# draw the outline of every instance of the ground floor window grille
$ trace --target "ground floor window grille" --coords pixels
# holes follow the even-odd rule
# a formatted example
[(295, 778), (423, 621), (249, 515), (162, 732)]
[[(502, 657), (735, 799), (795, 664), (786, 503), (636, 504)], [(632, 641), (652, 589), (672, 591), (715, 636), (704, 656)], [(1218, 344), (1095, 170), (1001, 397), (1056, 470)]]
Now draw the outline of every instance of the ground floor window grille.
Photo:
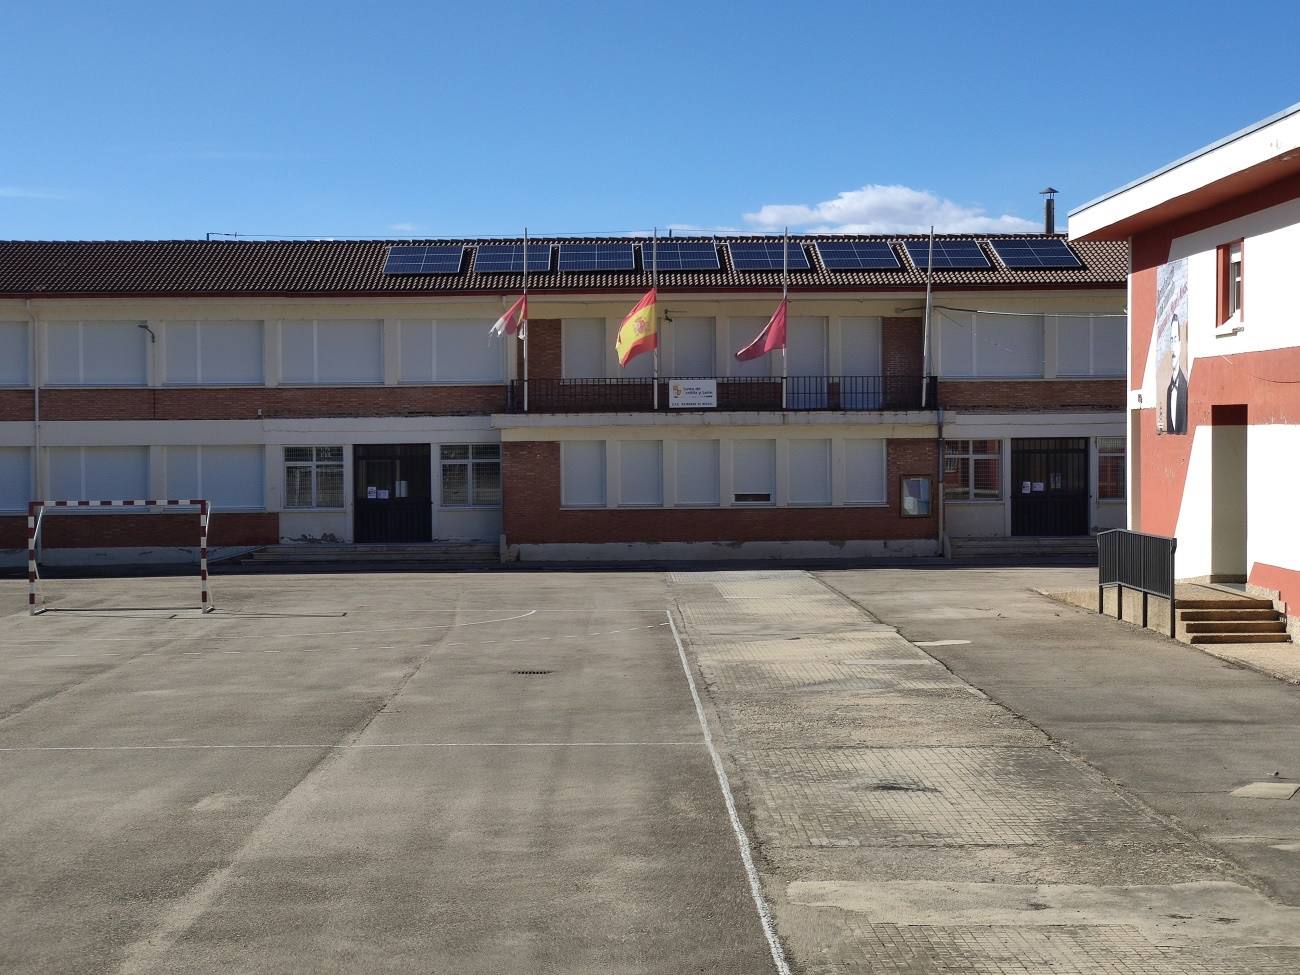
[(343, 482), (343, 446), (294, 446), (284, 448), (285, 466), (285, 508), (340, 508), (344, 507)]
[(1098, 498), (1105, 500), (1123, 500), (1126, 495), (1125, 471), (1126, 465), (1126, 442), (1124, 437), (1109, 436), (1096, 438), (1098, 458)]
[(950, 440), (945, 442), (944, 476), (944, 500), (962, 501), (967, 500), (996, 500), (1002, 498), (1001, 479), (1001, 441), (997, 439), (978, 440)]
[(501, 449), (499, 444), (463, 444), (459, 445), (442, 445), (440, 449), (441, 477), (441, 504), (445, 507), (485, 507), (500, 506), (502, 497), (501, 464)]

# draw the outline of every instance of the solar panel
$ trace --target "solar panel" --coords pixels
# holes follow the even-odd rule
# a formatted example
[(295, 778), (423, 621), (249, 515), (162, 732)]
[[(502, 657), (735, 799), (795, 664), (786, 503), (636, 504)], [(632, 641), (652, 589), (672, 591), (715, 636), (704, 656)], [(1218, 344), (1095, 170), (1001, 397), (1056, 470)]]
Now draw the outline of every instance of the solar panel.
[(816, 241), (815, 245), (824, 266), (830, 270), (885, 269), (899, 269), (901, 265), (891, 245), (884, 241), (853, 241), (835, 240), (833, 241)]
[[(972, 240), (941, 240), (936, 238), (933, 243), (934, 269), (983, 269), (992, 268), (990, 263), (976, 241)], [(908, 240), (903, 242), (911, 259), (918, 268), (926, 270), (930, 243), (929, 238), (920, 240)]]
[(633, 244), (612, 243), (608, 244), (560, 244), (558, 269), (562, 271), (590, 271), (633, 270), (635, 265)]
[(384, 270), (385, 274), (455, 274), (460, 272), (465, 249), (464, 245), (437, 245), (435, 246), (394, 246), (389, 248)]
[[(730, 251), (733, 267), (737, 270), (779, 270), (783, 269), (782, 244), (781, 240), (754, 242), (732, 242), (727, 245)], [(789, 269), (794, 270), (806, 270), (811, 267), (803, 247), (796, 241), (789, 241)]]
[(654, 242), (641, 243), (643, 267), (649, 272), (657, 259), (657, 266), (660, 271), (695, 270), (717, 270), (721, 267), (716, 245), (711, 241), (670, 240), (660, 240), (655, 247)]
[[(474, 263), (474, 272), (487, 273), (521, 273), (524, 269), (524, 249), (522, 244), (487, 244), (478, 246)], [(544, 272), (550, 269), (552, 246), (548, 244), (530, 244), (527, 249), (527, 271), (532, 272)]]
[(1056, 238), (1037, 239), (1031, 238), (1002, 238), (989, 241), (993, 249), (1007, 268), (1071, 268), (1082, 267), (1081, 263), (1064, 241)]

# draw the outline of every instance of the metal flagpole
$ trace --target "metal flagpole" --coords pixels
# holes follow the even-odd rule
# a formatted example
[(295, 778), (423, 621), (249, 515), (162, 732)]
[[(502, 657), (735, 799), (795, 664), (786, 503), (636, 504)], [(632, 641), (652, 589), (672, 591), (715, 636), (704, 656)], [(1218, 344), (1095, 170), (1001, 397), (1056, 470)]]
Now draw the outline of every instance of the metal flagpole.
[(788, 226), (783, 231), (783, 283), (782, 302), (786, 315), (786, 333), (783, 339), (782, 350), (782, 410), (787, 410), (788, 365), (787, 358), (788, 332), (788, 249)]
[(927, 264), (926, 293), (923, 332), (923, 370), (921, 396), (921, 408), (925, 408), (927, 404), (928, 379), (930, 368), (931, 324), (933, 264), (934, 228), (932, 224), (930, 231)]
[(528, 259), (527, 255), (528, 239), (528, 232), (525, 226), (523, 237), (523, 283), (524, 313), (523, 360), (523, 396), (524, 412), (528, 413), (528, 399), (529, 393), (528, 384), (528, 345), (527, 304), (526, 300), (528, 292)]
[(658, 392), (659, 388), (660, 356), (659, 333), (659, 316), (657, 296), (657, 226), (653, 232), (652, 255), (652, 290), (656, 290), (655, 315), (655, 345), (653, 351), (653, 409), (657, 412), (659, 400)]

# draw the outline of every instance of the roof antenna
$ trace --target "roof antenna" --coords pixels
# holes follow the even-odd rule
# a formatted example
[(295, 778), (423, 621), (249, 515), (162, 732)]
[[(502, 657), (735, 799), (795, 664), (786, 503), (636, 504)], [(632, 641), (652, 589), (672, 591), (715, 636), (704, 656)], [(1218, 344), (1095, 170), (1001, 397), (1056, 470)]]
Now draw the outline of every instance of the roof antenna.
[(1044, 209), (1044, 233), (1050, 235), (1056, 233), (1055, 226), (1055, 196), (1059, 191), (1049, 186), (1039, 193), (1045, 196)]

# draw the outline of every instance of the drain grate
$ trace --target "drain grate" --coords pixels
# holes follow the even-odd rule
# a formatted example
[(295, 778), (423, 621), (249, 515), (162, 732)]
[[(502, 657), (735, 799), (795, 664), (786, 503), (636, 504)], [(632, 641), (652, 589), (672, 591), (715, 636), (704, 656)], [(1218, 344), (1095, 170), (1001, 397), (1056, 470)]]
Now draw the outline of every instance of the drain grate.
[(525, 676), (536, 676), (553, 674), (556, 671), (547, 669), (541, 669), (539, 670), (515, 670), (511, 671), (512, 675)]

